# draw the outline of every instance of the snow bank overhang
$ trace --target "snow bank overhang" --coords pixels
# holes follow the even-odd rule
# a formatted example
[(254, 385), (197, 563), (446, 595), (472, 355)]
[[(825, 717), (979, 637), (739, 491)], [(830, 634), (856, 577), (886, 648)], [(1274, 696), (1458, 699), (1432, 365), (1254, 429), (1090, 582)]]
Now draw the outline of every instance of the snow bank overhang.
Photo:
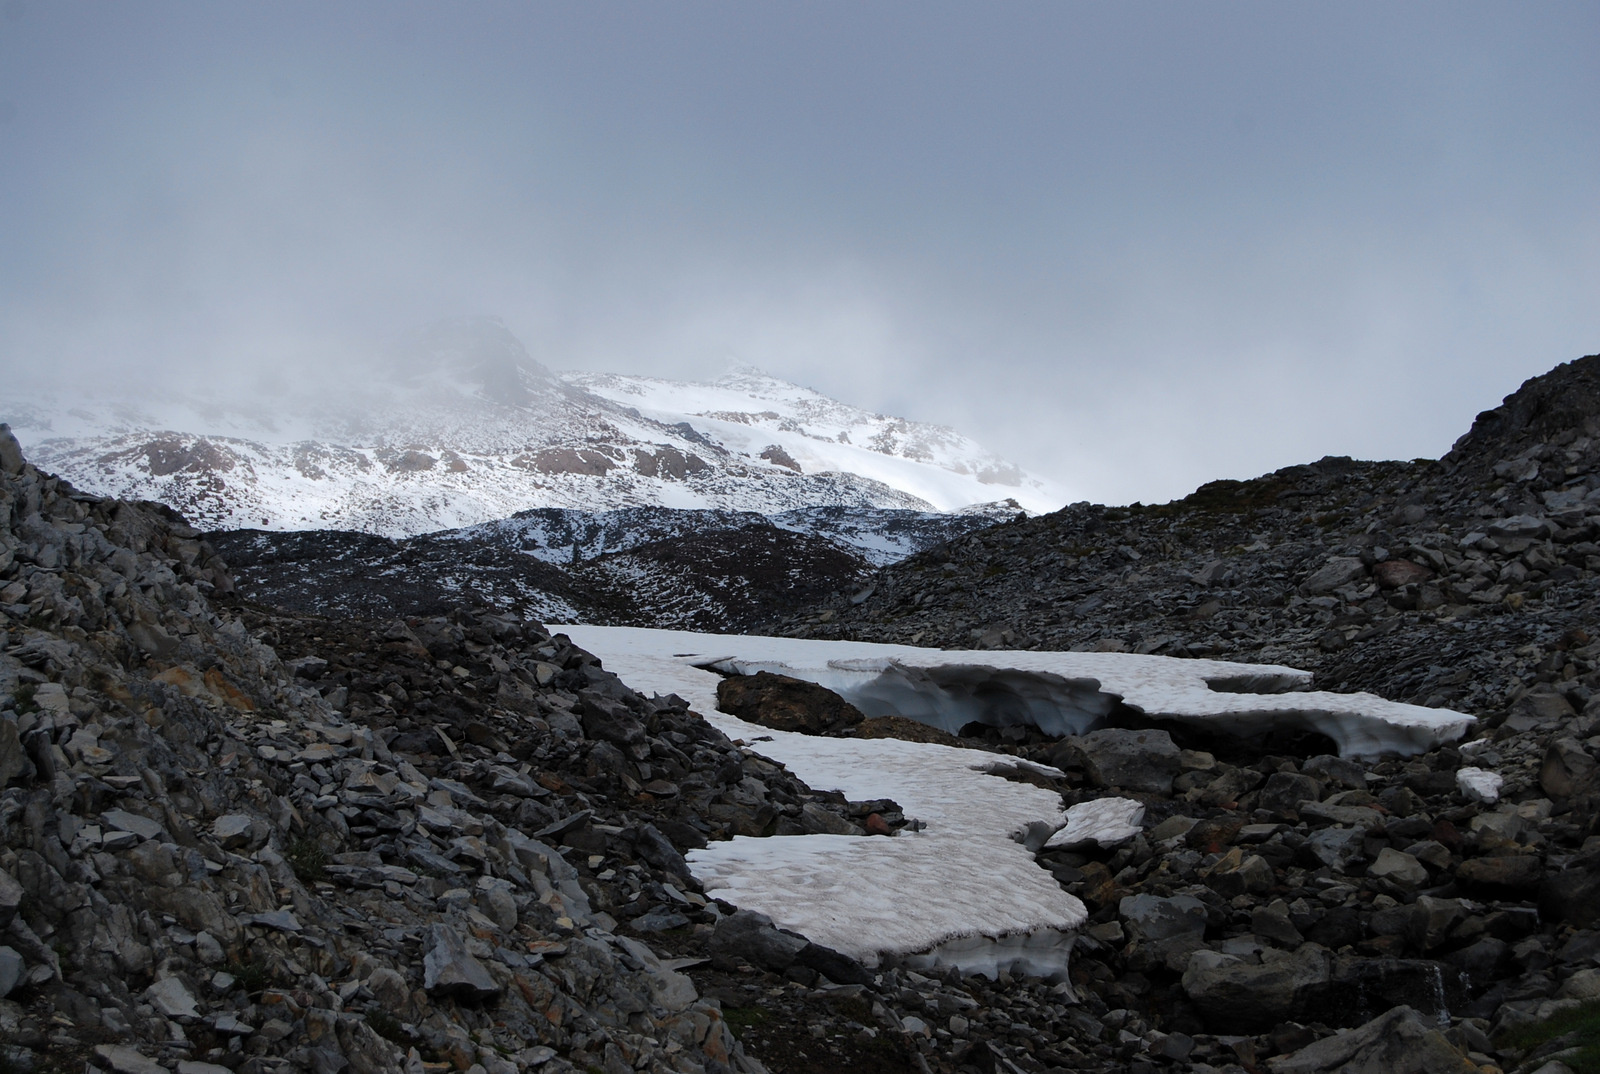
[[(554, 625), (638, 691), (679, 694), (719, 729), (785, 766), (814, 788), (839, 791), (852, 801), (890, 797), (927, 827), (892, 838), (818, 835), (731, 839), (690, 853), (689, 864), (704, 887), (729, 903), (768, 914), (776, 923), (873, 965), (888, 951), (930, 966), (956, 965), (969, 972), (1017, 971), (1064, 979), (1073, 934), (1087, 919), (1083, 903), (1063, 890), (1015, 836), (1043, 823), (1052, 832), (1068, 823), (1058, 793), (1001, 776), (1021, 761), (976, 750), (890, 739), (834, 739), (787, 733), (747, 723), (717, 710), (718, 672), (775, 671), (817, 682), (848, 697), (870, 715), (895, 712), (954, 730), (973, 720), (996, 724), (1029, 723), (1056, 734), (1089, 730), (1122, 704), (1155, 719), (1194, 722), (1244, 735), (1287, 725), (1323, 732), (1348, 756), (1415, 751), (1461, 736), (1471, 717), (1387, 702), (1375, 697), (1308, 692), (1309, 674), (1289, 668), (1118, 654), (954, 652), (884, 645), (706, 634), (638, 628)], [(1116, 818), (1082, 817), (1085, 832)]]
[[(725, 673), (750, 674), (764, 670), (817, 682), (844, 696), (869, 716), (900, 714), (953, 733), (972, 721), (999, 727), (1028, 724), (1054, 736), (1081, 734), (1101, 725), (1119, 708), (1147, 721), (1187, 724), (1248, 739), (1281, 730), (1317, 732), (1333, 740), (1341, 756), (1370, 759), (1386, 753), (1415, 754), (1461, 738), (1475, 718), (1461, 713), (1394, 702), (1367, 693), (1343, 694), (1310, 690), (1311, 673), (1276, 665), (1253, 665), (1118, 653), (948, 651), (864, 643), (707, 636), (700, 664)], [(737, 643), (718, 651), (719, 642)]]

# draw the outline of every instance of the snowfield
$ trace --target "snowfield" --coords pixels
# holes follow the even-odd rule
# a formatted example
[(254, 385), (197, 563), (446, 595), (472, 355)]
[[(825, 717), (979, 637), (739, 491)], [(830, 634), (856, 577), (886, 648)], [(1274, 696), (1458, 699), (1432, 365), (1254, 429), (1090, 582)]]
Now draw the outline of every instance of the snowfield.
[(718, 670), (742, 674), (765, 670), (814, 681), (839, 692), (872, 716), (895, 712), (954, 730), (972, 718), (1000, 724), (1030, 722), (1059, 734), (1087, 731), (1119, 701), (1155, 718), (1199, 722), (1245, 735), (1285, 724), (1324, 732), (1350, 756), (1416, 752), (1461, 737), (1473, 719), (1462, 714), (1393, 703), (1376, 697), (1309, 692), (1309, 674), (1285, 667), (1121, 654), (1041, 652), (953, 652), (894, 645), (709, 634), (635, 628), (553, 624), (636, 690), (678, 694), (720, 730), (788, 768), (812, 787), (837, 790), (853, 801), (890, 797), (927, 827), (890, 838), (815, 835), (763, 838), (736, 837), (688, 855), (695, 876), (719, 897), (874, 965), (882, 952), (923, 955), (924, 965), (955, 964), (975, 973), (1011, 969), (1060, 978), (1086, 909), (1056, 883), (1015, 836), (1040, 823), (1057, 832), (1057, 842), (1115, 841), (1137, 830), (1142, 808), (1119, 798), (1091, 802), (1064, 813), (1058, 793), (1003, 778), (1000, 772), (1021, 762), (982, 751), (895, 740), (834, 739), (774, 731), (717, 710)]

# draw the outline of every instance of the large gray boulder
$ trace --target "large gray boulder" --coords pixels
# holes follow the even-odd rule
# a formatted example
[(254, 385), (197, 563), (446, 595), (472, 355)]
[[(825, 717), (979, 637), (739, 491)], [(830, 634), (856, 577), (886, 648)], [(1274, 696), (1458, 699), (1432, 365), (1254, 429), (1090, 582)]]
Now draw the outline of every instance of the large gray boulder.
[(1305, 578), (1299, 587), (1303, 594), (1309, 596), (1326, 595), (1341, 587), (1364, 578), (1368, 570), (1360, 559), (1351, 557), (1333, 557)]
[(1455, 1048), (1436, 1026), (1409, 1006), (1398, 1006), (1356, 1029), (1344, 1030), (1291, 1053), (1269, 1060), (1270, 1074), (1473, 1074), (1480, 1069)]
[(1326, 988), (1331, 977), (1328, 952), (1316, 944), (1306, 944), (1291, 954), (1282, 954), (1259, 963), (1208, 949), (1195, 952), (1190, 958), (1180, 983), (1185, 993), (1196, 1006), (1214, 1033), (1251, 1033), (1265, 1031), (1307, 1009)]
[(429, 946), (424, 959), (424, 989), (435, 998), (451, 998), (465, 1002), (486, 1002), (497, 998), (503, 990), (486, 968), (470, 953), (464, 940), (452, 927), (437, 923), (429, 929)]
[(1179, 773), (1181, 752), (1166, 731), (1107, 728), (1063, 740), (1051, 753), (1052, 763), (1082, 769), (1096, 786), (1167, 795), (1171, 794), (1173, 781)]

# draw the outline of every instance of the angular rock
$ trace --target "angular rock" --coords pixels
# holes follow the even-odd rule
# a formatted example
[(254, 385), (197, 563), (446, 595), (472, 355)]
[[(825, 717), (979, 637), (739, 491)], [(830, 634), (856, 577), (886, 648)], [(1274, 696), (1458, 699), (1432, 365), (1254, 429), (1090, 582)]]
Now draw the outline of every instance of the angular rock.
[(156, 821), (121, 809), (111, 809), (102, 813), (100, 819), (103, 824), (116, 830), (128, 832), (146, 840), (159, 838), (164, 832), (163, 825)]
[(1304, 801), (1320, 801), (1322, 786), (1318, 781), (1306, 775), (1279, 771), (1270, 775), (1257, 793), (1257, 807), (1281, 814), (1295, 812)]
[(1327, 952), (1313, 944), (1306, 944), (1296, 952), (1259, 964), (1215, 951), (1197, 951), (1190, 958), (1180, 983), (1185, 993), (1204, 1016), (1207, 1026), (1217, 1033), (1246, 1033), (1264, 1031), (1306, 1009), (1321, 993), (1331, 977)]
[(645, 740), (646, 734), (643, 723), (623, 705), (592, 690), (585, 690), (580, 695), (580, 714), (584, 733), (591, 739), (610, 742), (623, 747), (639, 744)]
[(1456, 880), (1469, 889), (1476, 889), (1490, 894), (1531, 892), (1538, 888), (1544, 877), (1544, 869), (1537, 856), (1528, 853), (1473, 858), (1461, 863), (1455, 871)]
[(1315, 832), (1306, 841), (1306, 849), (1316, 860), (1338, 872), (1345, 872), (1352, 863), (1364, 856), (1365, 833), (1360, 829), (1329, 827)]
[(26, 964), (21, 954), (9, 946), (0, 946), (0, 997), (9, 996), (22, 982), (27, 970)]
[(745, 720), (778, 730), (817, 735), (836, 734), (862, 723), (863, 714), (836, 693), (819, 685), (792, 677), (761, 671), (752, 676), (734, 676), (723, 679), (717, 686), (718, 708)]
[(1235, 847), (1202, 872), (1201, 877), (1204, 883), (1225, 898), (1230, 899), (1246, 893), (1261, 893), (1270, 889), (1274, 882), (1274, 874), (1270, 865), (1259, 855), (1245, 855), (1241, 848)]
[(160, 1013), (169, 1018), (194, 1018), (198, 1016), (195, 997), (191, 995), (181, 980), (176, 977), (166, 977), (154, 983), (145, 990), (144, 996)]
[(1368, 867), (1368, 876), (1391, 881), (1403, 887), (1414, 888), (1426, 883), (1428, 876), (1426, 868), (1411, 854), (1385, 847), (1379, 853), (1377, 857)]
[(1358, 1028), (1341, 1031), (1291, 1053), (1267, 1061), (1271, 1074), (1477, 1074), (1479, 1068), (1451, 1044), (1437, 1027), (1412, 1008), (1401, 1005)]
[(1577, 794), (1592, 793), (1595, 789), (1597, 772), (1600, 768), (1582, 743), (1573, 738), (1559, 738), (1549, 743), (1539, 773), (1540, 784), (1545, 793), (1558, 800), (1566, 800)]
[(1375, 565), (1372, 572), (1375, 580), (1385, 589), (1396, 589), (1403, 586), (1421, 584), (1434, 577), (1434, 572), (1429, 568), (1405, 559), (1390, 559)]
[(480, 1003), (492, 1001), (502, 993), (503, 989), (489, 972), (469, 951), (464, 940), (453, 928), (443, 924), (434, 924), (428, 929), (428, 944), (424, 960), (424, 990), (436, 998), (449, 998), (468, 1003)]
[(1300, 585), (1300, 591), (1307, 596), (1316, 596), (1328, 594), (1341, 587), (1364, 578), (1368, 570), (1360, 559), (1351, 557), (1333, 557), (1305, 578)]
[(778, 929), (766, 915), (747, 910), (739, 910), (718, 920), (710, 942), (710, 953), (713, 965), (726, 970), (736, 969), (739, 960), (780, 973), (792, 965), (809, 943), (805, 938)]
[(1181, 752), (1167, 731), (1106, 728), (1063, 740), (1051, 753), (1052, 764), (1083, 768), (1095, 786), (1167, 795), (1172, 793), (1172, 784), (1179, 772)]

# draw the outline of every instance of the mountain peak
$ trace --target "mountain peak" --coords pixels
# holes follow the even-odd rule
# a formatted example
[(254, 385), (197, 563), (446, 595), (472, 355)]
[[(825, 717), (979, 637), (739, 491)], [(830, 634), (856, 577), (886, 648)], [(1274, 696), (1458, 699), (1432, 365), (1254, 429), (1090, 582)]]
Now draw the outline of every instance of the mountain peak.
[(535, 400), (530, 385), (552, 384), (555, 380), (549, 370), (531, 357), (523, 344), (497, 316), (473, 315), (442, 320), (406, 331), (394, 347), (390, 360), (404, 383), (425, 382), (440, 374), (458, 378), (474, 386), (487, 400), (504, 405), (524, 406)]

